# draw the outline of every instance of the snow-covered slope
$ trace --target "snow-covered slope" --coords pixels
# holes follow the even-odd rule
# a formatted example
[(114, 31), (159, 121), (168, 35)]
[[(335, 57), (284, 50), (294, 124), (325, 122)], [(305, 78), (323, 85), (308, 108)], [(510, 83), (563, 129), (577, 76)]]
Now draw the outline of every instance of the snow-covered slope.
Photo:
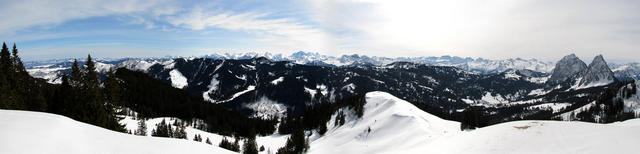
[(444, 120), (421, 110), (409, 103), (384, 92), (370, 92), (366, 94), (366, 103), (364, 107), (364, 113), (362, 117), (357, 119), (353, 116), (347, 120), (343, 126), (334, 127), (330, 121), (329, 129), (325, 136), (311, 142), (311, 147), (309, 153), (393, 153), (400, 149), (410, 149), (425, 145), (451, 133), (459, 131), (460, 127), (458, 122)]
[(640, 142), (640, 118), (611, 124), (599, 124), (580, 122), (542, 121), (518, 121), (499, 124), (470, 131), (461, 131), (458, 122), (444, 120), (424, 112), (407, 102), (384, 92), (371, 92), (366, 94), (366, 101), (363, 118), (354, 118), (348, 115), (346, 123), (342, 126), (333, 126), (333, 120), (328, 123), (329, 130), (324, 136), (312, 138), (309, 153), (435, 153), (439, 154), (460, 153), (488, 154), (499, 153), (637, 153), (637, 146)]
[(467, 132), (462, 132), (456, 135), (442, 139), (426, 146), (417, 146), (416, 148), (405, 151), (400, 151), (397, 153), (473, 153), (477, 154), (502, 153), (563, 153), (578, 153), (582, 154), (591, 153), (638, 153), (637, 145), (640, 144), (640, 118), (627, 121), (609, 124), (597, 124), (581, 122), (537, 121), (522, 121), (510, 122), (491, 126)]
[(136, 136), (112, 131), (91, 125), (83, 123), (61, 116), (52, 114), (36, 112), (5, 110), (0, 110), (0, 139), (0, 153), (14, 154), (25, 153), (80, 153), (84, 154), (89, 153), (182, 153), (188, 152), (189, 153), (235, 153), (215, 146), (196, 142), (190, 140)]

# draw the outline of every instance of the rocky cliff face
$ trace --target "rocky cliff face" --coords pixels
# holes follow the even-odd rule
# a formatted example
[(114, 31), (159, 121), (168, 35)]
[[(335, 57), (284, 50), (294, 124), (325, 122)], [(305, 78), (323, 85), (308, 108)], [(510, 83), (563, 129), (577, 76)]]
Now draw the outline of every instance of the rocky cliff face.
[(551, 77), (547, 82), (547, 83), (554, 84), (560, 83), (566, 81), (566, 80), (575, 76), (587, 69), (587, 65), (574, 54), (571, 54), (564, 57), (557, 63), (556, 62), (556, 66), (553, 70), (552, 76)]
[(609, 67), (604, 59), (602, 55), (597, 55), (589, 65), (586, 70), (582, 73), (580, 77), (581, 79), (579, 83), (579, 86), (586, 86), (592, 84), (605, 85), (613, 82), (617, 79), (614, 76), (614, 74)]

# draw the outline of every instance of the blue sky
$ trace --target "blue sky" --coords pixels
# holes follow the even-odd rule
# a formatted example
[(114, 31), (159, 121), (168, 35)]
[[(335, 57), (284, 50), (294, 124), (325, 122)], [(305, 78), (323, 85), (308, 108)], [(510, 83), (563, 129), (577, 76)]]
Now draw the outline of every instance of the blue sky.
[(0, 14), (0, 40), (10, 43), (17, 43), (25, 60), (40, 60), (58, 58), (83, 57), (90, 53), (96, 57), (134, 57), (195, 56), (215, 53), (236, 52), (267, 52), (289, 54), (298, 51), (317, 52), (335, 56), (354, 53), (375, 56), (430, 56), (451, 55), (500, 59), (517, 57), (556, 60), (570, 53), (575, 53), (583, 59), (588, 61), (597, 54), (602, 54), (608, 59), (618, 61), (640, 61), (640, 2), (628, 0), (600, 1), (592, 0), (571, 0), (565, 1), (543, 0), (455, 0), (439, 1), (429, 0), (421, 1), (401, 0), (387, 1), (365, 0), (297, 0), (293, 1), (259, 0), (210, 1), (190, 0), (181, 1), (159, 0), (21, 0), (4, 2)]

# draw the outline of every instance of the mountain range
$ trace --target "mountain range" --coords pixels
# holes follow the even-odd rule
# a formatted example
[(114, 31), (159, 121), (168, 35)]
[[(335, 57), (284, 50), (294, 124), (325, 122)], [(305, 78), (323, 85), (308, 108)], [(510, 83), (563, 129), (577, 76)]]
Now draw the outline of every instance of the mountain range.
[[(96, 71), (105, 72), (111, 68), (124, 68), (143, 72), (174, 87), (185, 90), (210, 102), (220, 104), (256, 117), (281, 117), (304, 112), (306, 107), (325, 102), (331, 102), (372, 91), (385, 91), (418, 105), (425, 110), (431, 110), (440, 116), (450, 116), (450, 111), (460, 111), (471, 106), (483, 106), (496, 117), (503, 117), (501, 121), (514, 120), (514, 117), (535, 117), (543, 115), (545, 119), (561, 118), (572, 119), (562, 114), (582, 112), (575, 110), (593, 103), (599, 99), (594, 91), (604, 91), (610, 88), (619, 89), (621, 85), (613, 83), (625, 84), (619, 74), (614, 73), (601, 55), (595, 57), (588, 66), (573, 54), (564, 57), (551, 68), (551, 63), (541, 62), (535, 59), (527, 60), (523, 59), (493, 60), (465, 58), (445, 56), (440, 57), (392, 58), (347, 55), (336, 58), (315, 53), (298, 52), (286, 57), (280, 55), (248, 53), (241, 54), (210, 55), (202, 57), (180, 58), (134, 58), (114, 60), (102, 60), (96, 63)], [(31, 75), (45, 79), (53, 83), (60, 82), (61, 73), (68, 73), (71, 61), (60, 62), (62, 63), (33, 66), (28, 69)], [(528, 110), (543, 107), (533, 113), (511, 112), (513, 108)], [(623, 76), (632, 80), (635, 76)]]

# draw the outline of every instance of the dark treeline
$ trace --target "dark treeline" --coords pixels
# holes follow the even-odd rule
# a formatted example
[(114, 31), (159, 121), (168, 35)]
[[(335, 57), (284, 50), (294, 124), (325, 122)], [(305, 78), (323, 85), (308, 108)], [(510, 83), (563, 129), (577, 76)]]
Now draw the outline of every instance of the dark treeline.
[(624, 99), (631, 97), (632, 95), (636, 93), (637, 89), (635, 81), (624, 81), (622, 82), (618, 82), (610, 88), (605, 89), (595, 102), (595, 104), (588, 108), (584, 111), (572, 116), (577, 119), (581, 121), (593, 122), (602, 123), (609, 123), (613, 122), (626, 120), (635, 118), (640, 115), (635, 115), (634, 111), (625, 111)]
[(308, 138), (305, 137), (305, 130), (309, 131), (314, 130), (323, 135), (327, 130), (327, 124), (330, 120), (333, 114), (336, 114), (336, 126), (344, 124), (345, 120), (345, 113), (340, 109), (350, 109), (355, 111), (355, 117), (361, 118), (364, 113), (365, 97), (363, 94), (343, 99), (337, 101), (333, 103), (326, 102), (307, 107), (303, 113), (296, 115), (292, 115), (282, 118), (278, 130), (279, 134), (292, 134), (287, 140), (285, 146), (277, 150), (277, 154), (294, 154), (306, 152), (309, 148)]
[(64, 75), (62, 84), (58, 85), (48, 84), (45, 80), (32, 78), (26, 71), (18, 55), (18, 51), (14, 43), (12, 56), (4, 42), (0, 55), (0, 108), (5, 109), (25, 110), (47, 112), (63, 115), (79, 121), (91, 124), (105, 128), (118, 131), (124, 131), (123, 126), (119, 124), (113, 112), (113, 108), (109, 104), (104, 102), (102, 93), (94, 64), (89, 55), (87, 60), (86, 69), (81, 69), (78, 65), (76, 60), (73, 66), (71, 75)]
[(112, 92), (110, 98), (117, 101), (124, 106), (138, 112), (139, 118), (168, 117), (175, 117), (186, 120), (195, 119), (201, 119), (205, 121), (207, 127), (196, 126), (206, 131), (226, 135), (237, 135), (247, 137), (258, 135), (267, 135), (272, 134), (275, 130), (276, 119), (267, 119), (249, 118), (239, 112), (228, 109), (219, 105), (204, 101), (201, 97), (194, 96), (184, 90), (175, 88), (142, 72), (127, 70), (129, 69), (121, 68), (116, 71), (114, 80), (108, 76), (105, 82), (105, 89)]
[(326, 125), (329, 121), (334, 113), (338, 113), (338, 120), (340, 117), (344, 118), (344, 113), (338, 111), (341, 109), (346, 107), (350, 109), (354, 110), (357, 117), (362, 117), (364, 111), (363, 107), (366, 102), (364, 94), (360, 94), (362, 95), (358, 95), (339, 100), (333, 103), (326, 102), (311, 106), (306, 108), (305, 112), (297, 115), (291, 115), (281, 119), (278, 131), (281, 134), (289, 134), (293, 132), (297, 129), (304, 130), (312, 130), (314, 129), (319, 130), (319, 133), (322, 134), (327, 130)]

